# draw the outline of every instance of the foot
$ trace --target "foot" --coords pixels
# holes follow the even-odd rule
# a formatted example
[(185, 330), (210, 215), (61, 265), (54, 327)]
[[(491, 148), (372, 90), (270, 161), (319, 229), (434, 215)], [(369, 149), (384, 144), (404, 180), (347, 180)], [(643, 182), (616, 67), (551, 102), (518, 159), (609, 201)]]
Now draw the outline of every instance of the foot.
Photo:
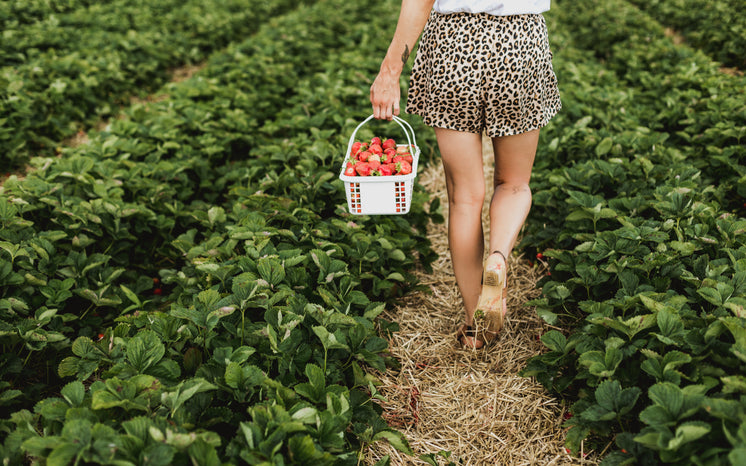
[(482, 289), (477, 307), (475, 313), (475, 317), (484, 318), (482, 339), (484, 343), (488, 343), (494, 339), (502, 328), (507, 310), (504, 293), (506, 284), (507, 274), (507, 262), (503, 253), (499, 251), (495, 251), (486, 259), (483, 271), (483, 278)]
[(484, 345), (483, 341), (479, 337), (475, 328), (470, 325), (464, 324), (457, 330), (456, 337), (459, 343), (463, 348), (472, 349), (480, 349)]

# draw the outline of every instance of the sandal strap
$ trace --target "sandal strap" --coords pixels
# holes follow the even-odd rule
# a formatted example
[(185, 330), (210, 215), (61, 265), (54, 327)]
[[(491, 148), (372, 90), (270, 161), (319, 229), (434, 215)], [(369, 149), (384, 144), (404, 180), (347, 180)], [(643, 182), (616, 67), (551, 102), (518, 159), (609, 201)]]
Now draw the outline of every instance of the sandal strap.
[(456, 333), (456, 338), (459, 339), (463, 337), (467, 337), (476, 338), (478, 337), (478, 333), (475, 327), (469, 325), (463, 324)]
[(499, 250), (495, 250), (490, 254), (499, 254), (507, 265), (507, 261), (508, 263), (506, 256)]

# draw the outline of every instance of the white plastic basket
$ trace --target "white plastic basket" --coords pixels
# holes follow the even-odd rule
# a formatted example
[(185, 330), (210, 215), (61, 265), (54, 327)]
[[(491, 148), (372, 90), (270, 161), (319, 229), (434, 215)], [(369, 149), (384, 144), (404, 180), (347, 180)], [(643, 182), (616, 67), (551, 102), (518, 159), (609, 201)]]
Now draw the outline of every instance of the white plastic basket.
[[(406, 175), (376, 176), (344, 176), (345, 167), (359, 128), (375, 117), (371, 115), (357, 126), (350, 138), (344, 157), (339, 177), (344, 183), (349, 212), (356, 215), (398, 215), (408, 213), (410, 209), (414, 180), (416, 176), (420, 149), (417, 145), (413, 129), (406, 121), (396, 116), (392, 118), (404, 131), (413, 159), (411, 173)], [(405, 144), (397, 144), (402, 147)]]

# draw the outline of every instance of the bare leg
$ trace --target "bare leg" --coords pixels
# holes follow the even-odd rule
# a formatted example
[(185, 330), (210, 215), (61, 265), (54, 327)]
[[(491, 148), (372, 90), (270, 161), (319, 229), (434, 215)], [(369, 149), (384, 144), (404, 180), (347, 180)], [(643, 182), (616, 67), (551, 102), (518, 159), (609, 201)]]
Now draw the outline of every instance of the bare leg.
[[(529, 183), (538, 143), (539, 129), (529, 132), (511, 136), (492, 138), (495, 159), (494, 190), (490, 205), (490, 254), (485, 264), (485, 270), (495, 270), (508, 265), (504, 262), (511, 252), (531, 207), (532, 199)], [(486, 329), (484, 337), (487, 341), (492, 340), (503, 325), (504, 317), (507, 312), (507, 302), (506, 291), (492, 286), (483, 286), (478, 309), (486, 311)], [(497, 277), (497, 271), (490, 276)], [(500, 286), (506, 286), (504, 281)], [(501, 307), (502, 315), (498, 311)]]
[(529, 184), (539, 138), (539, 129), (528, 132), (504, 137), (492, 138), (495, 156), (494, 191), (490, 206), (490, 237), (489, 242), (490, 252), (498, 250), (509, 257), (522, 227), (528, 215), (532, 201), (532, 196)]
[[(459, 290), (462, 296), (466, 312), (466, 325), (472, 325), (474, 312), (478, 301), (481, 288), (482, 264), (484, 253), (484, 237), (481, 213), (485, 197), (485, 189), (482, 156), (482, 139), (480, 134), (464, 132), (440, 128), (435, 129), (444, 169), (449, 202), (448, 231), (449, 246), (454, 273)], [(472, 338), (466, 338), (468, 345), (479, 346), (481, 343)]]

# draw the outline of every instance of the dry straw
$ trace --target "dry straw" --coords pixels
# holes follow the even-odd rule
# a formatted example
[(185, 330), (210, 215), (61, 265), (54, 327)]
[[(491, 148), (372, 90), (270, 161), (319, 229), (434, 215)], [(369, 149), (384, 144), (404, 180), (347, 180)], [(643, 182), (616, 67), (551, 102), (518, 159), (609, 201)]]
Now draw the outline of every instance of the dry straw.
[[(404, 433), (416, 455), (412, 457), (402, 454), (385, 442), (376, 442), (366, 453), (365, 464), (374, 464), (388, 454), (392, 465), (426, 464), (416, 456), (431, 453), (450, 452), (449, 460), (461, 465), (579, 465), (598, 464), (593, 453), (577, 459), (568, 455), (564, 447), (565, 432), (562, 426), (565, 410), (559, 401), (551, 397), (535, 380), (517, 375), (528, 358), (543, 351), (538, 337), (547, 330), (547, 326), (526, 303), (540, 294), (536, 284), (546, 270), (541, 264), (533, 265), (524, 257), (512, 255), (509, 265), (508, 300), (509, 318), (498, 339), (485, 350), (461, 349), (455, 340), (454, 332), (463, 321), (463, 309), (451, 268), (445, 224), (431, 225), (429, 236), (440, 259), (433, 264), (433, 273), (418, 272), (421, 283), (430, 288), (428, 293), (417, 292), (405, 297), (397, 307), (388, 310), (384, 317), (399, 324), (400, 328), (390, 339), (390, 350), (401, 363), (400, 369), (377, 374), (382, 384), (378, 389), (387, 401), (379, 402), (384, 411), (383, 416), (391, 425)], [(421, 173), (419, 180), (433, 196), (439, 196), (447, 216), (446, 190), (441, 166), (435, 166)], [(485, 138), (485, 180), (492, 180), (491, 145)]]

